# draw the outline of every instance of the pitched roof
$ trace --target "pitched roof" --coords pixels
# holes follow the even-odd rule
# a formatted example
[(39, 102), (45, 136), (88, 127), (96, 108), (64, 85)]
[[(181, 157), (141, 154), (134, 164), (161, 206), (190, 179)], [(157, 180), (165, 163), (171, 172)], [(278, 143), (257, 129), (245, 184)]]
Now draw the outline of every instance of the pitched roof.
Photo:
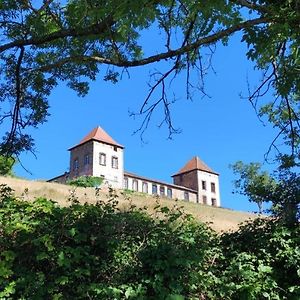
[(214, 171), (203, 162), (199, 157), (196, 156), (191, 159), (191, 160), (187, 162), (185, 166), (179, 170), (176, 174), (172, 175), (172, 177), (177, 175), (189, 172), (194, 170), (198, 170), (214, 174), (219, 175), (219, 174)]
[(69, 149), (70, 150), (79, 146), (86, 143), (86, 142), (94, 140), (95, 141), (101, 142), (107, 144), (115, 146), (122, 148), (124, 148), (123, 146), (119, 144), (110, 136), (99, 126), (95, 128), (84, 137), (78, 144), (74, 146)]

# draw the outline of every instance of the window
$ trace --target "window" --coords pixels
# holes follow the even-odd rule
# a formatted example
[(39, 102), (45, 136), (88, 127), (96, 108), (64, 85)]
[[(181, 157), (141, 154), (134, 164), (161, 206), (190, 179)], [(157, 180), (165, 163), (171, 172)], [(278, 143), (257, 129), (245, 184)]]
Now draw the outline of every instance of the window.
[(215, 193), (216, 189), (215, 191), (215, 183), (212, 182), (211, 185), (211, 192)]
[(138, 182), (135, 178), (132, 182), (132, 190), (134, 191), (138, 191)]
[(157, 193), (157, 186), (158, 185), (154, 184), (152, 186), (152, 194), (156, 195)]
[(87, 155), (85, 155), (84, 160), (84, 165), (89, 165), (90, 163), (90, 157), (87, 153)]
[(144, 193), (148, 193), (148, 183), (147, 182), (143, 182), (142, 185), (142, 192)]
[(112, 168), (117, 169), (118, 169), (118, 158), (114, 156), (112, 158)]
[(184, 193), (184, 200), (188, 201), (189, 199), (189, 194), (186, 190)]
[(73, 170), (78, 170), (79, 166), (79, 162), (78, 159), (75, 159), (73, 163)]
[(202, 190), (206, 190), (206, 181), (202, 181)]
[(104, 153), (100, 153), (99, 156), (99, 164), (105, 166), (106, 166), (106, 154)]
[(117, 152), (117, 146), (114, 146), (114, 151)]
[(124, 179), (124, 189), (128, 189), (128, 179), (126, 176)]
[(215, 198), (212, 198), (211, 200), (212, 206), (217, 206), (217, 203)]
[(160, 186), (160, 196), (165, 196), (165, 187), (164, 186)]
[(172, 198), (172, 189), (171, 188), (167, 188), (167, 196), (168, 198)]
[(179, 178), (180, 184), (183, 180), (183, 177), (181, 173), (179, 176)]
[(202, 198), (203, 204), (205, 204), (206, 206), (207, 202), (207, 196), (203, 195)]

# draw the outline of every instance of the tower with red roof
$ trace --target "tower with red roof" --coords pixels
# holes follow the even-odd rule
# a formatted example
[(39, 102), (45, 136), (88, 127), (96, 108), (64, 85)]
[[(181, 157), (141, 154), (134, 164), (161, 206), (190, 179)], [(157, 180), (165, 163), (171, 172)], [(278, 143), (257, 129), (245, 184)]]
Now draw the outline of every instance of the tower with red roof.
[(115, 188), (122, 188), (123, 186), (124, 171), (123, 152), (124, 147), (118, 143), (100, 127), (96, 127), (90, 132), (76, 145), (68, 149), (70, 152), (70, 168), (69, 177), (70, 179), (81, 176), (92, 176), (103, 177), (108, 184)]
[(219, 174), (214, 171), (203, 162), (199, 157), (195, 156), (184, 165), (177, 173), (173, 175), (173, 181), (175, 185), (183, 186), (198, 191), (198, 202), (204, 204), (215, 206), (220, 206), (220, 201), (219, 178)]

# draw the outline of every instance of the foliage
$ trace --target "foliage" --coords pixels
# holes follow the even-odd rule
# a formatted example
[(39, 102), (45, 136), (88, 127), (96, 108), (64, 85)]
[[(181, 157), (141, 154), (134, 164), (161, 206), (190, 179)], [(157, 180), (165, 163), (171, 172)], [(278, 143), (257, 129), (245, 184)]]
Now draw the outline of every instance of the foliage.
[(74, 179), (68, 181), (67, 184), (73, 185), (79, 187), (99, 187), (102, 183), (104, 179), (103, 177), (89, 176), (81, 176)]
[(32, 202), (21, 201), (15, 198), (8, 186), (2, 186), (0, 208), (0, 299), (170, 299), (221, 299), (225, 300), (244, 299), (299, 299), (300, 259), (300, 242), (299, 227), (289, 228), (283, 226), (274, 220), (260, 219), (240, 227), (239, 231), (218, 236), (204, 224), (197, 223), (178, 206), (171, 209), (157, 205), (154, 213), (151, 217), (145, 209), (137, 209), (133, 206), (123, 212), (116, 207), (118, 203), (116, 194), (112, 193), (108, 201), (100, 201), (95, 205), (74, 203), (68, 207), (60, 207), (53, 201), (40, 198)]
[(8, 195), (2, 200), (0, 208), (0, 251), (1, 255), (0, 272), (0, 299), (15, 298), (48, 299), (183, 299), (184, 295), (195, 295), (195, 286), (202, 286), (205, 294), (205, 278), (199, 277), (198, 272), (206, 273), (210, 261), (212, 260), (217, 239), (213, 232), (204, 225), (195, 223), (178, 208), (173, 210), (158, 206), (155, 211), (161, 218), (155, 219), (146, 214), (145, 211), (131, 208), (123, 213), (117, 209), (115, 195), (107, 202), (100, 202), (95, 205), (73, 204), (69, 207), (58, 207), (55, 202), (40, 198), (32, 203), (18, 200)]
[(0, 155), (0, 175), (13, 175), (13, 173), (12, 169), (15, 162), (15, 159), (13, 157), (9, 157)]
[(259, 213), (263, 213), (263, 202), (267, 202), (270, 200), (268, 197), (270, 193), (275, 187), (276, 183), (274, 179), (265, 171), (261, 171), (261, 164), (257, 163), (251, 163), (247, 165), (240, 161), (239, 161), (230, 167), (233, 169), (234, 174), (239, 175), (239, 179), (234, 180), (234, 185), (238, 193), (245, 195), (249, 198), (249, 201), (254, 202), (258, 205)]
[[(192, 98), (192, 87), (198, 87), (205, 94), (203, 86), (204, 75), (211, 66), (205, 63), (207, 55), (213, 55), (216, 44), (229, 44), (231, 35), (242, 31), (242, 41), (248, 46), (247, 58), (255, 62), (256, 68), (262, 71), (263, 78), (257, 89), (249, 94), (249, 98), (259, 115), (264, 116), (279, 130), (293, 150), (293, 154), (297, 154), (299, 139), (299, 96), (300, 92), (299, 65), (300, 32), (299, 27), (299, 1), (295, 0), (277, 1), (263, 0), (246, 1), (242, 0), (213, 0), (209, 1), (187, 0), (159, 0), (119, 1), (115, 0), (103, 1), (70, 0), (62, 2), (57, 0), (43, 1), (3, 0), (0, 4), (0, 62), (1, 66), (0, 101), (8, 104), (11, 109), (1, 111), (1, 123), (10, 125), (1, 145), (1, 152), (18, 154), (22, 151), (33, 149), (33, 138), (24, 131), (28, 126), (36, 127), (46, 121), (49, 107), (48, 98), (54, 87), (62, 80), (82, 97), (88, 92), (89, 82), (96, 79), (103, 65), (107, 66), (103, 79), (115, 83), (121, 78), (120, 74), (132, 67), (156, 64), (150, 78), (150, 90), (141, 106), (139, 114), (143, 115), (144, 119), (139, 130), (144, 130), (148, 125), (153, 111), (162, 104), (163, 118), (171, 134), (176, 132), (172, 122), (170, 106), (174, 100), (169, 98), (173, 93), (167, 88), (181, 72), (186, 75), (186, 98)], [(161, 33), (161, 43), (152, 49), (146, 49), (144, 35), (149, 36), (149, 32), (156, 36)], [(192, 71), (196, 72), (200, 76), (189, 76)], [(194, 77), (199, 78), (199, 82), (190, 82)], [(158, 61), (163, 64), (160, 72)], [(264, 96), (265, 101), (259, 101)], [(144, 53), (151, 53), (147, 57)]]
[(289, 228), (284, 226), (279, 222), (275, 220), (265, 219), (257, 219), (241, 226), (237, 232), (224, 234), (222, 238), (222, 243), (223, 257), (220, 262), (220, 280), (222, 283), (223, 294), (232, 299), (285, 299), (294, 300), (299, 299), (300, 295), (299, 283), (300, 279), (300, 227)]
[(288, 226), (299, 226), (300, 214), (300, 174), (293, 170), (292, 165), (283, 165), (285, 159), (283, 159), (281, 166), (279, 169), (271, 174), (261, 170), (261, 165), (257, 163), (250, 163), (249, 165), (238, 162), (232, 166), (234, 173), (240, 175), (239, 179), (235, 180), (235, 186), (238, 192), (244, 195), (248, 196), (249, 200), (257, 203), (259, 207), (259, 211), (262, 212), (262, 202), (271, 202), (272, 206), (269, 211), (276, 217), (278, 217)]

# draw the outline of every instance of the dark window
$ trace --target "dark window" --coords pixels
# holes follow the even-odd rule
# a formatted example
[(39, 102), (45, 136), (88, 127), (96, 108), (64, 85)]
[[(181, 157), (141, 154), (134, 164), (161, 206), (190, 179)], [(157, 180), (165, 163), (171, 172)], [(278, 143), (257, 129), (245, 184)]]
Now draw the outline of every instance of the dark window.
[(165, 196), (165, 187), (164, 186), (160, 186), (160, 196)]
[(118, 158), (113, 156), (112, 159), (112, 168), (117, 169), (118, 169)]
[(184, 194), (184, 200), (188, 201), (189, 199), (189, 193), (185, 191)]
[(106, 154), (104, 153), (100, 153), (99, 156), (99, 164), (105, 166), (106, 166)]
[(86, 165), (90, 164), (90, 157), (87, 153), (87, 155), (85, 155), (84, 160), (84, 165)]
[(217, 206), (217, 202), (215, 198), (212, 198), (211, 200), (212, 206)]
[(114, 146), (114, 151), (117, 152), (117, 146)]
[(128, 179), (126, 176), (124, 179), (124, 188), (127, 189), (128, 189)]
[(135, 178), (132, 182), (132, 190), (134, 191), (138, 191), (138, 182)]
[(202, 190), (206, 190), (206, 181), (202, 181)]
[(202, 196), (202, 198), (203, 204), (207, 204), (207, 196), (203, 195), (205, 196)]
[(148, 193), (148, 183), (147, 182), (143, 182), (142, 185), (142, 192), (144, 193)]
[(215, 183), (212, 182), (211, 185), (211, 192), (215, 193)]
[(168, 198), (172, 198), (172, 190), (173, 189), (169, 188), (167, 190), (167, 196)]
[(73, 170), (78, 170), (79, 168), (79, 163), (78, 159), (75, 159), (73, 163)]
[(152, 194), (156, 195), (157, 193), (157, 186), (158, 185), (154, 184), (152, 186)]

